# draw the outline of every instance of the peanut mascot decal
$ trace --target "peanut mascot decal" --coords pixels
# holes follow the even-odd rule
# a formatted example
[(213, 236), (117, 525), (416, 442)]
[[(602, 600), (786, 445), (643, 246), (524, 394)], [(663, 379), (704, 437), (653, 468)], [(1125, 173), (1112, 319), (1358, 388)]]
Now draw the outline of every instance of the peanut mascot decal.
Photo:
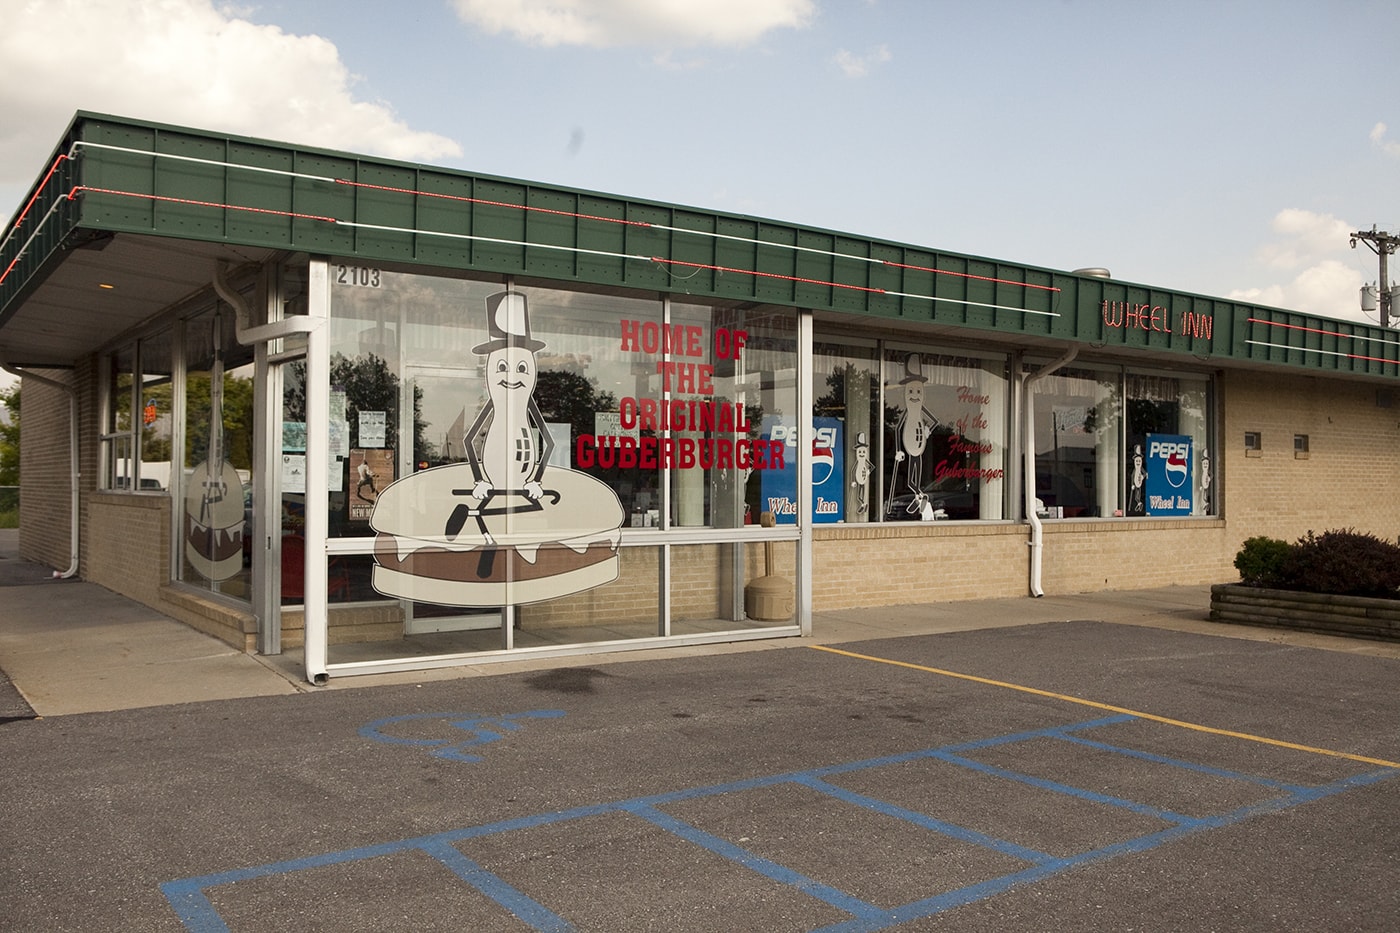
[(619, 573), (617, 551), (624, 514), (618, 496), (609, 486), (582, 472), (549, 463), (555, 445), (533, 394), (538, 379), (538, 353), (546, 344), (532, 336), (525, 294), (508, 291), (487, 298), (488, 340), (472, 350), (485, 357), (486, 400), (464, 439), (466, 461), (422, 471), (395, 482), (380, 493), (370, 523), (377, 533), (373, 587), (385, 595), (447, 605), (485, 607), (541, 602), (610, 583)]
[(903, 402), (896, 427), (902, 449), (895, 452), (886, 514), (893, 513), (897, 486), (896, 479), (900, 464), (905, 463), (905, 484), (912, 496), (906, 510), (911, 514), (918, 514), (923, 521), (932, 519), (934, 511), (923, 488), (923, 458), (928, 441), (939, 422), (924, 405), (924, 389), (927, 379), (922, 372), (922, 362), (918, 353), (910, 353), (905, 362), (905, 375), (899, 384), (903, 390)]

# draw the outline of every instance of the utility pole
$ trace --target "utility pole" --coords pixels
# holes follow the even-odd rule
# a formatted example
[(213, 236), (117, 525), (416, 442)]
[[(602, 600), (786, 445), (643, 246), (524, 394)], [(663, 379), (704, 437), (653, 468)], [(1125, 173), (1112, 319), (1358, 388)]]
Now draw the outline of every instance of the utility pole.
[(1392, 292), (1388, 275), (1388, 256), (1396, 251), (1397, 244), (1400, 244), (1400, 236), (1393, 236), (1384, 231), (1377, 231), (1375, 224), (1370, 231), (1353, 232), (1350, 236), (1350, 245), (1354, 250), (1358, 240), (1362, 241), (1379, 256), (1379, 279), (1377, 291), (1381, 327), (1386, 329), (1389, 325), (1391, 308)]

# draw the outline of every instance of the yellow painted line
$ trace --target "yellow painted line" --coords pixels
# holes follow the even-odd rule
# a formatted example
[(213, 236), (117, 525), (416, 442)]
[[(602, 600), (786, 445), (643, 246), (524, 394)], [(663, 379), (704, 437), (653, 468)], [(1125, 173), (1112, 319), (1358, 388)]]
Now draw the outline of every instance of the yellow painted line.
[(1391, 761), (1298, 744), (1256, 735), (1215, 728), (1031, 687), (900, 661), (857, 653), (822, 645), (809, 645), (813, 649), (857, 659), (892, 665), (953, 678), (1064, 701), (1105, 711), (1121, 714), (1204, 733), (1239, 739), (1294, 750), (1391, 768), (1400, 768), (1400, 762)]

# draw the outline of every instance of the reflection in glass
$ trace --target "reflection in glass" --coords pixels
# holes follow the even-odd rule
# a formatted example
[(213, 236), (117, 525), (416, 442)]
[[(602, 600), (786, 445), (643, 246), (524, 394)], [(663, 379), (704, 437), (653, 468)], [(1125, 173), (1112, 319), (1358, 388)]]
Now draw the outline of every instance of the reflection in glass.
[(181, 505), (180, 580), (245, 601), (250, 599), (254, 406), (253, 350), (235, 341), (233, 314), (211, 310), (186, 321), (184, 336), (186, 365), (183, 469), (184, 497)]
[(1051, 374), (1035, 383), (1036, 495), (1043, 517), (1089, 517), (1121, 515), (1120, 449), (1121, 443), (1121, 400), (1120, 377), (1117, 371), (1070, 367)]
[(881, 419), (882, 413), (879, 364), (874, 347), (863, 347), (831, 342), (814, 342), (814, 418), (820, 427), (829, 418), (842, 426), (842, 448), (839, 452), (844, 468), (845, 493), (841, 520), (851, 524), (880, 520), (882, 496), (881, 472), (875, 467), (880, 463), (885, 434)]
[[(331, 362), (332, 454), (339, 470), (326, 497), (331, 535), (356, 538), (355, 555), (334, 554), (329, 581), (332, 663), (657, 637), (667, 633), (664, 589), (672, 598), (672, 617), (701, 632), (746, 627), (743, 590), (753, 573), (745, 547), (622, 545), (630, 529), (738, 526), (759, 507), (757, 473), (735, 450), (770, 443), (758, 434), (764, 414), (792, 417), (796, 404), (796, 314), (789, 309), (666, 305), (658, 299), (378, 271), (332, 278)], [(304, 410), (297, 372), (288, 378), (287, 420)], [(345, 440), (337, 453), (336, 421)]]
[(132, 415), (135, 359), (135, 345), (127, 345), (108, 356), (106, 423), (102, 429), (106, 455), (104, 488), (116, 490), (131, 490), (135, 475), (135, 450)]
[(1004, 518), (1007, 483), (1006, 441), (1008, 429), (1006, 359), (1001, 357), (982, 358), (889, 347), (884, 350), (884, 448), (881, 459), (884, 488), (883, 516), (886, 521), (988, 520)]
[(1143, 451), (1147, 451), (1149, 435), (1185, 436), (1190, 439), (1193, 463), (1186, 465), (1186, 475), (1193, 479), (1193, 488), (1182, 494), (1190, 497), (1192, 515), (1212, 514), (1208, 430), (1209, 382), (1208, 378), (1183, 375), (1160, 375), (1129, 372), (1126, 376), (1126, 408), (1127, 418), (1126, 443), (1133, 466), (1128, 479), (1128, 515), (1143, 515), (1151, 512), (1141, 493), (1142, 484), (1135, 482), (1132, 474)]
[(139, 489), (151, 491), (170, 489), (171, 479), (173, 423), (172, 332), (167, 329), (140, 341), (139, 352), (141, 371), (138, 405), (140, 420)]

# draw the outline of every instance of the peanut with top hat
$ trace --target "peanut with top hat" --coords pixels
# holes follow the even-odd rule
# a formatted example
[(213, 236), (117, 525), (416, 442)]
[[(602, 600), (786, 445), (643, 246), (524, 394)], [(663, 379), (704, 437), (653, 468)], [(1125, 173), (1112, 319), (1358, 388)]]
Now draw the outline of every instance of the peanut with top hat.
[(905, 385), (916, 381), (920, 383), (925, 383), (929, 380), (922, 374), (922, 365), (920, 357), (918, 353), (910, 353), (905, 360), (905, 377), (900, 380), (900, 385)]
[(486, 301), (487, 309), (489, 340), (473, 348), (474, 353), (487, 354), (506, 347), (520, 347), (534, 352), (544, 347), (545, 343), (532, 337), (531, 333), (526, 295), (520, 293), (508, 291), (489, 296)]

